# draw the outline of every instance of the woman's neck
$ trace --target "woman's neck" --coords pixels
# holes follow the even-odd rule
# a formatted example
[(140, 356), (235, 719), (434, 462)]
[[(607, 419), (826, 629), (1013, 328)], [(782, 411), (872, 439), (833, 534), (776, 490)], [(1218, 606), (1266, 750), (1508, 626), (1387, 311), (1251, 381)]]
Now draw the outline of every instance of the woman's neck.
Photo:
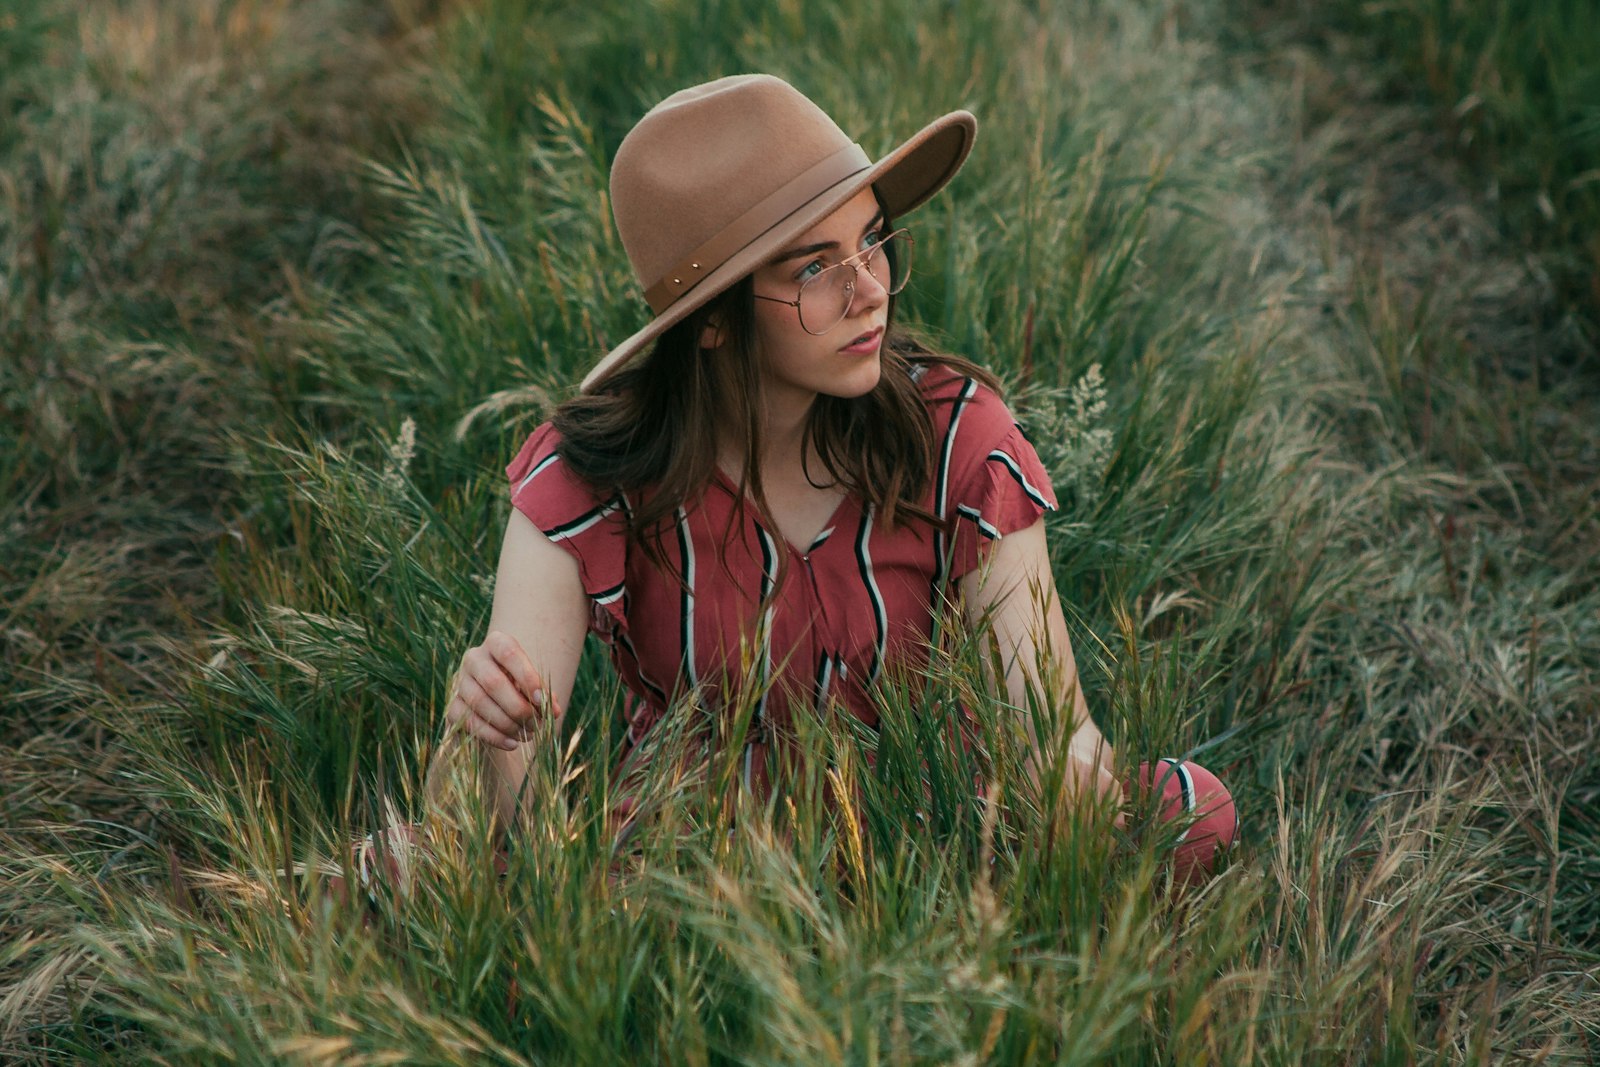
[[(806, 431), (811, 405), (766, 405), (761, 428), (760, 453), (756, 458), (765, 481), (774, 474), (780, 476), (801, 470)], [(719, 450), (720, 461), (725, 471), (736, 478), (742, 473), (746, 451), (744, 441), (733, 438), (725, 438)], [(814, 403), (814, 393), (810, 399)]]

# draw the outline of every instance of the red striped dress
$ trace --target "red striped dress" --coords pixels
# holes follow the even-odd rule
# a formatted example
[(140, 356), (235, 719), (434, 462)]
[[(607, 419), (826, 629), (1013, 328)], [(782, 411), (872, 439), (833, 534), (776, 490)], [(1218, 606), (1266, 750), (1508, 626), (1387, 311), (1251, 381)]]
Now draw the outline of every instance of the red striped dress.
[[(513, 505), (577, 561), (583, 587), (591, 602), (591, 630), (606, 642), (619, 676), (633, 697), (627, 747), (631, 751), (688, 692), (712, 712), (755, 701), (744, 754), (745, 782), (760, 797), (768, 793), (768, 753), (791, 732), (796, 715), (818, 715), (834, 703), (875, 729), (879, 716), (870, 693), (887, 668), (913, 669), (926, 662), (940, 590), (979, 564), (986, 543), (1030, 525), (1056, 505), (1047, 472), (1002, 400), (979, 382), (934, 364), (918, 377), (933, 419), (938, 462), (925, 506), (940, 517), (956, 516), (950, 531), (914, 521), (891, 531), (876, 522), (872, 508), (848, 494), (810, 545), (794, 545), (756, 521), (752, 508), (737, 509), (737, 486), (719, 472), (700, 498), (684, 504), (659, 532), (667, 573), (626, 543), (623, 521), (637, 499), (597, 494), (562, 462), (559, 435), (548, 422), (535, 430), (508, 467)], [(788, 556), (781, 587), (774, 591), (780, 555)]]

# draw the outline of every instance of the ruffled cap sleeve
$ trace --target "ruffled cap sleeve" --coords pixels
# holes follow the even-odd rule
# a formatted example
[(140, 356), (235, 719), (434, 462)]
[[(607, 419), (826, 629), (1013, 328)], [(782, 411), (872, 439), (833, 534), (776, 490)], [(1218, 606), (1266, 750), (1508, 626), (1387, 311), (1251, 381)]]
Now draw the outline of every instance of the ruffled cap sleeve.
[(1057, 510), (1058, 503), (1048, 474), (1035, 449), (998, 395), (974, 382), (961, 390), (952, 406), (946, 433), (954, 433), (950, 473), (950, 488), (944, 513), (955, 521), (948, 577), (959, 578), (979, 566), (989, 545), (1010, 533), (1033, 526), (1044, 513)]
[(583, 587), (592, 602), (591, 630), (608, 638), (627, 625), (624, 610), (626, 559), (626, 499), (620, 496), (603, 497), (570, 470), (560, 454), (561, 435), (547, 422), (532, 433), (507, 468), (512, 504), (554, 543), (576, 559)]

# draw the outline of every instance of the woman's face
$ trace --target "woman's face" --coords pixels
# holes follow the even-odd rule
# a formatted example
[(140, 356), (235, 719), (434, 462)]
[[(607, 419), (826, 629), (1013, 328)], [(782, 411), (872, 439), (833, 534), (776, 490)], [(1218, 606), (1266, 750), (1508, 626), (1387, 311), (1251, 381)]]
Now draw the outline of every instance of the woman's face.
[(821, 335), (813, 335), (800, 326), (799, 308), (775, 301), (796, 301), (802, 283), (820, 271), (870, 247), (886, 232), (882, 211), (870, 186), (794, 241), (775, 258), (752, 274), (753, 292), (761, 298), (754, 302), (755, 329), (764, 370), (764, 406), (775, 425), (803, 418), (819, 393), (848, 399), (866, 394), (877, 385), (881, 370), (880, 353), (887, 324), (889, 295), (883, 284), (865, 268), (854, 271), (854, 293), (843, 319)]

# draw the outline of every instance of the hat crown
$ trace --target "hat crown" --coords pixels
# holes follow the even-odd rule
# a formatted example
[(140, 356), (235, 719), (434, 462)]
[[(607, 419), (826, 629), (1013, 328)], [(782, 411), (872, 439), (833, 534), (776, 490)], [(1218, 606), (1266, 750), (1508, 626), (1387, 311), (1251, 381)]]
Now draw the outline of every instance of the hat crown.
[(647, 113), (622, 141), (613, 160), (610, 184), (612, 207), (619, 235), (641, 286), (648, 288), (663, 280), (665, 274), (799, 175), (854, 143), (824, 111), (789, 84), (771, 75), (737, 75), (676, 92)]
[(655, 318), (611, 350), (586, 374), (579, 388), (592, 392), (670, 329), (796, 241), (865, 188), (871, 187), (889, 217), (897, 219), (918, 207), (948, 182), (968, 156), (977, 127), (971, 113), (953, 110), (930, 123), (875, 163), (818, 107), (783, 80), (765, 75), (738, 75), (682, 90), (649, 111), (621, 142), (612, 163), (610, 190), (616, 227)]

